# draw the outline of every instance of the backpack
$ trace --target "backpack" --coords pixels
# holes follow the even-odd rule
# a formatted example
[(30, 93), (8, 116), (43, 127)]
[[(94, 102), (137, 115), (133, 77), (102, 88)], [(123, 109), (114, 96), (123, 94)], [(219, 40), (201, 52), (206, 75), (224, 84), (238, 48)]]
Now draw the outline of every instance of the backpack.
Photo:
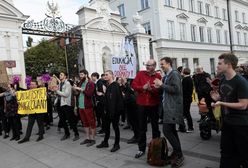
[(147, 162), (149, 165), (156, 166), (164, 166), (166, 163), (168, 156), (168, 148), (166, 139), (163, 137), (159, 138), (152, 139), (150, 143), (149, 144), (147, 158)]

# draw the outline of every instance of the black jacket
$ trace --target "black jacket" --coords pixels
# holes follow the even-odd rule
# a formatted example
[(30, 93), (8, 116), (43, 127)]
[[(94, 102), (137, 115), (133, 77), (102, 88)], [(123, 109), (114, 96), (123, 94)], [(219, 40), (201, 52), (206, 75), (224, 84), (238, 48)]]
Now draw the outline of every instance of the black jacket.
[(199, 94), (204, 94), (202, 95), (209, 94), (212, 88), (211, 87), (207, 80), (208, 78), (211, 79), (211, 78), (210, 74), (209, 74), (205, 72), (201, 73), (203, 74), (197, 74), (193, 75), (193, 79), (196, 91)]
[(189, 100), (192, 100), (193, 86), (193, 81), (191, 77), (192, 76), (187, 76), (182, 79), (183, 95), (184, 101), (185, 99)]
[(107, 88), (105, 95), (105, 107), (107, 115), (109, 115), (111, 119), (112, 118), (118, 117), (120, 114), (120, 110), (121, 112), (124, 108), (123, 102), (123, 98), (119, 84), (116, 82), (112, 82)]

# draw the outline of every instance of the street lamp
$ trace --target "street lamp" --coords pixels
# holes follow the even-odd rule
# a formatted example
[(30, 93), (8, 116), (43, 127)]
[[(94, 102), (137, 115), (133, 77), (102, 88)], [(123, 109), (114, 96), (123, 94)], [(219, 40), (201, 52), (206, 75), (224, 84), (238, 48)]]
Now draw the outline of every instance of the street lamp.
[(232, 32), (231, 19), (232, 21), (231, 15), (231, 11), (230, 0), (227, 0), (227, 13), (228, 17), (227, 15), (228, 19), (228, 23), (229, 31), (230, 47), (230, 51), (233, 52), (233, 47), (232, 36)]
[(66, 65), (66, 69), (68, 77), (69, 79), (69, 69), (68, 64), (67, 51), (67, 46), (69, 43), (69, 38), (66, 38), (65, 41), (65, 55)]

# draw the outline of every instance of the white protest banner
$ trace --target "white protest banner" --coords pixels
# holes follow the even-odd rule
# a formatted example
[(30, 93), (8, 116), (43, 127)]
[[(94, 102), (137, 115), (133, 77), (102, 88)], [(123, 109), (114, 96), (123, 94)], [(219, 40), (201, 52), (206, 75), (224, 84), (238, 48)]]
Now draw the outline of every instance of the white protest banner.
[(124, 45), (122, 45), (122, 48), (119, 56), (112, 56), (111, 64), (112, 66), (112, 70), (114, 74), (115, 77), (122, 77), (132, 79), (134, 79), (136, 75), (136, 55), (134, 49), (133, 41), (131, 39), (130, 43), (128, 40), (126, 40)]

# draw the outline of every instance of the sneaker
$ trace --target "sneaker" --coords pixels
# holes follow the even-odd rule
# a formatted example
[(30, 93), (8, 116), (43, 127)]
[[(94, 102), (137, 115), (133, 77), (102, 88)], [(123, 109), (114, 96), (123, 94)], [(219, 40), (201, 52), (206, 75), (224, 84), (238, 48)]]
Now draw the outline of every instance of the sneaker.
[(9, 134), (7, 133), (6, 132), (3, 138), (5, 139), (9, 137)]
[(108, 148), (109, 147), (108, 142), (106, 142), (102, 141), (101, 144), (100, 144), (95, 147), (100, 148)]
[(120, 126), (124, 126), (125, 123), (124, 122), (120, 122), (119, 124)]
[(174, 168), (178, 168), (182, 166), (184, 162), (184, 156), (179, 157), (177, 156), (172, 160), (171, 161), (171, 167)]
[(39, 136), (36, 141), (37, 142), (38, 142), (44, 139), (44, 137), (43, 136)]
[(9, 140), (12, 141), (16, 139), (16, 137), (14, 136)]
[(85, 146), (89, 147), (92, 146), (97, 142), (94, 140), (90, 140), (90, 142)]
[(188, 128), (187, 133), (191, 133), (194, 132), (194, 129), (189, 129)]
[(143, 151), (138, 151), (138, 152), (135, 156), (135, 158), (139, 158), (145, 154), (145, 152)]
[(86, 139), (79, 144), (82, 145), (87, 144), (91, 142), (91, 140), (87, 139)]
[(23, 139), (17, 142), (19, 143), (17, 144), (21, 144), (29, 141), (29, 139), (27, 138), (25, 138)]
[(114, 145), (112, 149), (111, 148), (110, 152), (115, 152), (120, 149), (119, 143), (118, 145)]
[(101, 135), (106, 133), (104, 131), (104, 129), (103, 131), (102, 129), (98, 131), (97, 134)]
[(186, 133), (188, 131), (185, 129), (180, 129), (179, 127), (178, 132)]
[(129, 125), (125, 125), (127, 126), (123, 127), (124, 130), (128, 129), (132, 129), (131, 128)]
[(138, 142), (137, 138), (133, 137), (127, 141), (127, 144), (133, 144), (138, 143)]
[(79, 140), (79, 135), (75, 135), (75, 138), (74, 136), (73, 141), (75, 141)]
[(57, 129), (58, 134), (59, 133), (61, 133), (61, 128), (59, 126)]
[(63, 141), (71, 137), (69, 136), (71, 135), (65, 135), (59, 140)]

